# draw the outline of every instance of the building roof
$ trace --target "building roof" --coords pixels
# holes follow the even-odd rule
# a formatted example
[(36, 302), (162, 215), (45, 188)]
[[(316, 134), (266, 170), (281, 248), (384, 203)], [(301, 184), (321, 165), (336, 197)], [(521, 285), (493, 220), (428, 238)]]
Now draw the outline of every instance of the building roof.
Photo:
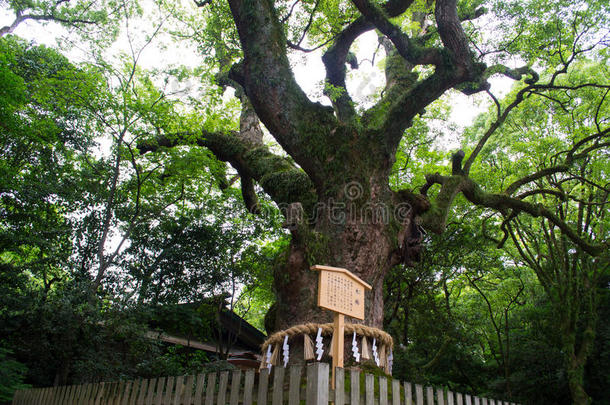
[[(224, 353), (234, 354), (246, 352), (258, 353), (266, 335), (227, 307), (224, 296), (215, 296), (200, 302), (157, 306), (152, 308), (153, 315), (149, 323), (151, 328), (147, 333), (148, 337), (169, 343), (206, 351), (212, 353), (219, 353), (219, 348)], [(220, 336), (221, 342), (217, 342)]]

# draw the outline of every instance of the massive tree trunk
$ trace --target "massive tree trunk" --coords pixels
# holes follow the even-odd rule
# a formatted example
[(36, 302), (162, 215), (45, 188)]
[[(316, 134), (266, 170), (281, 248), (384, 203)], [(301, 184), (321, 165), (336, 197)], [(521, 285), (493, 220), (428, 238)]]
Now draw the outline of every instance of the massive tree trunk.
[[(436, 6), (436, 18), (440, 36), (446, 48), (426, 47), (399, 31), (387, 18), (404, 13), (412, 1), (390, 1), (381, 9), (366, 1), (353, 1), (362, 16), (346, 27), (324, 55), (328, 84), (341, 89), (338, 96), (332, 98), (333, 108), (311, 102), (295, 82), (286, 53), (286, 40), (272, 1), (228, 0), (244, 54), (243, 62), (232, 67), (230, 77), (243, 88), (257, 115), (278, 142), (300, 167), (272, 173), (255, 162), (243, 162), (239, 171), (246, 172), (259, 165), (260, 173), (249, 173), (281, 207), (292, 235), (290, 250), (275, 271), (275, 287), (277, 298), (275, 327), (279, 329), (307, 321), (328, 319), (328, 313), (321, 312), (316, 304), (317, 275), (309, 269), (311, 265), (321, 264), (345, 267), (372, 285), (374, 290), (367, 297), (366, 323), (380, 327), (383, 319), (382, 289), (384, 277), (392, 266), (415, 255), (421, 237), (414, 219), (428, 207), (427, 201), (409, 192), (395, 193), (388, 186), (389, 175), (400, 139), (414, 116), (448, 89), (462, 82), (476, 79), (477, 69), (468, 51), (467, 42), (458, 19), (455, 1), (439, 0)], [(384, 99), (359, 117), (345, 88), (346, 60), (351, 44), (360, 34), (377, 28), (393, 43), (395, 56), (402, 59), (387, 73), (394, 79), (409, 71), (417, 64), (434, 65), (435, 73), (417, 82), (411, 74), (403, 80), (389, 80)]]
[[(314, 264), (324, 264), (345, 267), (370, 283), (373, 287), (366, 300), (366, 323), (378, 327), (382, 327), (383, 313), (383, 280), (390, 268), (402, 260), (407, 251), (413, 253), (419, 240), (417, 227), (413, 223), (413, 211), (410, 205), (398, 201), (387, 185), (387, 181), (381, 181), (373, 174), (366, 175), (367, 171), (360, 167), (361, 178), (352, 177), (351, 181), (336, 184), (334, 190), (316, 205), (314, 213), (303, 212), (298, 204), (288, 207), (294, 211), (288, 214), (292, 235), (291, 245), (283, 263), (277, 267), (275, 275), (275, 287), (278, 299), (276, 328), (282, 329), (297, 323), (314, 320), (325, 321), (330, 320), (328, 313), (321, 314), (316, 304), (317, 273), (308, 269)], [(414, 239), (411, 248), (405, 246), (406, 237)]]

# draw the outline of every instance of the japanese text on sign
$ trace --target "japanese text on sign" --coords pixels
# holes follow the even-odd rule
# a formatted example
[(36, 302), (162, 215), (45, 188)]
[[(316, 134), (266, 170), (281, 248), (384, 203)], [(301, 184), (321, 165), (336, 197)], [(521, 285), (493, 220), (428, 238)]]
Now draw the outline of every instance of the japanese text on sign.
[(321, 270), (320, 274), (319, 283), (318, 305), (329, 310), (356, 318), (360, 319), (364, 319), (364, 295), (365, 289), (370, 289), (370, 286), (355, 276), (344, 269), (324, 266), (314, 266), (316, 270)]

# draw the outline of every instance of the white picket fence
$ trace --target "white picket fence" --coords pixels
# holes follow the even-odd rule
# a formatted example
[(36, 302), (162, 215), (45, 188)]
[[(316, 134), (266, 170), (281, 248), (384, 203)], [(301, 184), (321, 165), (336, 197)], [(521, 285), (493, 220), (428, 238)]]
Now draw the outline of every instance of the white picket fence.
[(15, 405), (220, 405), (284, 404), (297, 405), (304, 403), (308, 405), (348, 404), (360, 405), (516, 405), (508, 402), (451, 392), (443, 388), (434, 388), (373, 375), (354, 370), (337, 369), (336, 389), (331, 389), (328, 363), (313, 363), (306, 366), (306, 376), (302, 376), (303, 367), (297, 366), (286, 368), (274, 367), (270, 374), (266, 369), (259, 373), (252, 370), (214, 373), (153, 379), (30, 389), (17, 391), (11, 403)]

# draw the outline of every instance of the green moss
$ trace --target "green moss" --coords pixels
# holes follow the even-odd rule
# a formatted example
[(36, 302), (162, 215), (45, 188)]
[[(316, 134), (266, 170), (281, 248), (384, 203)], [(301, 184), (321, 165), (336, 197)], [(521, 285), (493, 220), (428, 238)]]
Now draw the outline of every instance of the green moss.
[(258, 182), (267, 192), (271, 194), (276, 202), (288, 204), (295, 202), (301, 202), (306, 213), (311, 212), (315, 203), (317, 198), (313, 190), (313, 185), (306, 173), (290, 164), (287, 159), (272, 154), (264, 147), (260, 147), (247, 152), (244, 156), (248, 163), (250, 168), (259, 178)]
[(464, 176), (451, 176), (446, 179), (438, 195), (432, 202), (430, 208), (422, 216), (425, 227), (435, 233), (441, 233), (445, 225), (448, 214), (453, 201), (460, 190), (464, 180)]
[(306, 256), (308, 263), (312, 265), (322, 263), (328, 263), (328, 260), (331, 256), (330, 243), (330, 239), (327, 235), (314, 231), (309, 231), (308, 235), (306, 236), (307, 240), (306, 247)]

